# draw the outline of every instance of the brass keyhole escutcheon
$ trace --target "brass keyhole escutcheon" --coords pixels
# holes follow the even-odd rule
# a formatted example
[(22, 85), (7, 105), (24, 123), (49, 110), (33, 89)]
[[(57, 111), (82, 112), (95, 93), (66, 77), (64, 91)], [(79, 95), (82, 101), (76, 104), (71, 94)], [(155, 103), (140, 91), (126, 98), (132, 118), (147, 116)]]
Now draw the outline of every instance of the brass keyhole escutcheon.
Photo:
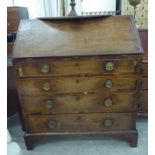
[(53, 100), (48, 100), (47, 99), (46, 104), (47, 109), (52, 109), (54, 107), (54, 103)]
[(80, 83), (80, 82), (77, 78), (76, 83)]
[(45, 82), (43, 85), (43, 90), (48, 91), (51, 89), (51, 84), (49, 82)]
[(19, 76), (22, 77), (23, 75), (23, 71), (21, 67), (19, 67), (18, 70)]
[(75, 66), (78, 67), (79, 67), (79, 63), (75, 63)]
[(81, 120), (81, 116), (79, 116), (78, 115), (77, 120)]
[(76, 96), (76, 100), (80, 100), (80, 97), (78, 96)]
[(114, 68), (114, 63), (112, 62), (107, 62), (106, 65), (106, 70), (108, 71), (112, 71)]
[(48, 64), (45, 64), (41, 65), (41, 72), (46, 73), (48, 73), (50, 69), (50, 66)]
[(108, 98), (104, 100), (104, 104), (107, 108), (108, 107), (112, 106), (113, 102), (112, 99)]
[(113, 121), (111, 119), (107, 119), (103, 121), (105, 122), (103, 123), (105, 127), (111, 127), (113, 125)]
[(48, 127), (52, 129), (53, 128), (55, 128), (57, 124), (55, 120), (51, 120), (50, 122), (49, 120)]
[(112, 88), (112, 84), (113, 86), (112, 81), (113, 80), (106, 80), (105, 85), (106, 88)]

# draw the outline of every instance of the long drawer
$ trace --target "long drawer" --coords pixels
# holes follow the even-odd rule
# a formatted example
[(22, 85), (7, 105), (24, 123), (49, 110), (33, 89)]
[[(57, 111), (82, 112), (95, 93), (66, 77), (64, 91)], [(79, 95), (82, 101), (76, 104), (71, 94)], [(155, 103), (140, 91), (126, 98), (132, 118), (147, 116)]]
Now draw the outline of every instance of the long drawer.
[(135, 129), (135, 122), (136, 114), (124, 113), (111, 113), (109, 114), (74, 114), (54, 115), (29, 115), (27, 119), (28, 119), (28, 133), (55, 133), (66, 133), (89, 132), (95, 132), (114, 131), (127, 131)]
[[(22, 79), (18, 80), (18, 89), (19, 87), (21, 93), (23, 94), (27, 94), (46, 93), (50, 93), (54, 92), (59, 93), (67, 93), (86, 92), (84, 93), (91, 92), (101, 92), (111, 90), (109, 91), (126, 90), (135, 90), (138, 84), (137, 84), (139, 81), (139, 79), (135, 77), (126, 77), (128, 76), (120, 77), (103, 76), (99, 76), (97, 77), (67, 77), (47, 78), (27, 79)], [(147, 89), (147, 78), (141, 78), (141, 79), (143, 82), (142, 88), (140, 89)]]
[[(91, 92), (101, 92), (105, 91), (128, 90), (135, 90), (138, 84), (137, 85), (138, 81), (135, 77), (130, 77), (126, 76), (122, 77), (115, 76), (117, 77), (105, 76), (98, 76), (94, 77), (65, 77), (47, 78), (43, 78), (25, 79), (21, 79), (17, 82), (20, 93), (25, 94), (47, 93), (57, 92), (58, 93), (67, 93), (86, 92), (84, 93)], [(145, 83), (144, 81), (143, 87), (145, 87)]]
[(52, 60), (54, 59), (44, 59), (38, 60), (22, 61), (16, 62), (15, 66), (19, 76), (22, 77), (33, 76), (37, 77), (37, 76), (41, 77), (46, 76), (53, 76), (82, 74), (99, 74), (97, 75), (104, 74), (135, 74), (138, 68), (137, 66), (137, 62), (133, 59), (111, 59), (91, 58), (81, 58), (77, 60), (67, 59)]
[(29, 96), (23, 96), (21, 97), (22, 101), (21, 105), (23, 110), (27, 113), (32, 114), (48, 114), (69, 113), (79, 113), (108, 112), (132, 112), (136, 111), (137, 106), (136, 101), (136, 94), (130, 93), (92, 93), (94, 94), (83, 95), (77, 94), (79, 95), (59, 95), (55, 96), (49, 95)]

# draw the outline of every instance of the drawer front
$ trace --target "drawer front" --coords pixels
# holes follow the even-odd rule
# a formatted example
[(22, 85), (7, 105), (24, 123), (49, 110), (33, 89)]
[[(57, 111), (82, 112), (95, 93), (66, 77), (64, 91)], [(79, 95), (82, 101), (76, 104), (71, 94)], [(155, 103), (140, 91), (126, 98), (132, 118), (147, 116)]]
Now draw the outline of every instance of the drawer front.
[(18, 71), (19, 67), (21, 71), (22, 69), (22, 75), (20, 74), (18, 75), (22, 77), (31, 76), (55, 76), (64, 75), (91, 74), (99, 74), (97, 75), (106, 74), (131, 74), (135, 73), (136, 67), (136, 61), (134, 61), (131, 59), (118, 59), (112, 60), (89, 58), (82, 59), (78, 60), (49, 60), (51, 59), (46, 60), (34, 61), (30, 61), (18, 63), (16, 64), (16, 68)]
[(22, 103), (21, 105), (23, 109), (26, 113), (33, 114), (48, 114), (69, 113), (80, 113), (101, 112), (132, 112), (136, 111), (137, 107), (136, 100), (136, 95), (132, 93), (94, 93), (96, 94), (80, 95), (63, 95), (53, 96), (49, 95), (35, 96), (22, 96)]
[(29, 115), (28, 118), (28, 123), (29, 133), (39, 133), (43, 132), (48, 133), (68, 133), (95, 132), (114, 131), (127, 131), (135, 129), (135, 122), (136, 114), (129, 114), (131, 113), (125, 114), (119, 114), (111, 113), (109, 114), (75, 114), (55, 115)]
[(24, 94), (28, 94), (47, 93), (73, 93), (82, 92), (86, 94), (88, 92), (100, 92), (107, 91), (126, 90), (135, 90), (137, 82), (136, 78), (132, 77), (127, 77), (127, 76), (118, 78), (120, 77), (102, 76), (104, 77), (101, 76), (97, 77), (60, 77), (54, 78), (34, 79), (22, 79), (17, 82), (20, 93)]
[(7, 28), (8, 32), (11, 31), (13, 32), (18, 30), (19, 22), (21, 21), (17, 20), (9, 20), (7, 23)]

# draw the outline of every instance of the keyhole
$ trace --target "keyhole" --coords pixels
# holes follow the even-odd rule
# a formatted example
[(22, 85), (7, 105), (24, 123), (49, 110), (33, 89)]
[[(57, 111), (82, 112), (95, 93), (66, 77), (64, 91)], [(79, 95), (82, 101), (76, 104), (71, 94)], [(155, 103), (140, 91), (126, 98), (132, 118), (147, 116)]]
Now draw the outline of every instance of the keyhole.
[(79, 64), (77, 63), (74, 65), (77, 67), (79, 67)]
[(79, 116), (78, 115), (77, 120), (80, 120), (81, 118), (81, 116)]
[(81, 81), (77, 80), (76, 79), (76, 83), (79, 83)]
[(78, 96), (77, 95), (76, 100), (79, 100), (81, 98)]

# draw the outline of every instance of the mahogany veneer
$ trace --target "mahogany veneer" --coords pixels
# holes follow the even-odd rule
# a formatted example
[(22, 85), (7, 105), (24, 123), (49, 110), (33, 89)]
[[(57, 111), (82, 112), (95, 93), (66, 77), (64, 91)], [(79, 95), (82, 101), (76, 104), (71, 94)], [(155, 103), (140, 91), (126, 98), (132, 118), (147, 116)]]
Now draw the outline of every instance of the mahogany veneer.
[(143, 55), (143, 51), (138, 33), (131, 16), (99, 16), (81, 17), (76, 17), (45, 18), (33, 20), (24, 20), (19, 29), (13, 55), (14, 61), (14, 67), (17, 79), (17, 88), (20, 99), (21, 115), (27, 149), (32, 149), (35, 142), (50, 136), (61, 135), (82, 135), (86, 134), (95, 135), (110, 135), (124, 138), (129, 141), (130, 145), (134, 147), (137, 146), (137, 142), (138, 134), (136, 128), (136, 119), (138, 107), (142, 99), (142, 94), (141, 90), (147, 88), (147, 81), (139, 76), (143, 73), (142, 63)]

